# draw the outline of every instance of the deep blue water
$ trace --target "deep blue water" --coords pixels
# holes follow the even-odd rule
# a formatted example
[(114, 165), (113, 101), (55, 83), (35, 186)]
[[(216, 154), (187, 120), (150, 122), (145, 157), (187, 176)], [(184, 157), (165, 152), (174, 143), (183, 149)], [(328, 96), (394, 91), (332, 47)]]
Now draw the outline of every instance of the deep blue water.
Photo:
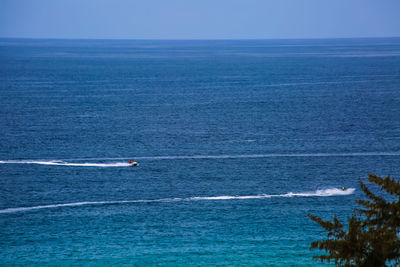
[[(356, 206), (353, 200), (364, 197), (358, 185), (358, 176), (365, 180), (367, 173), (400, 178), (400, 38), (384, 39), (209, 41), (171, 41), (33, 40), (0, 39), (0, 264), (75, 265), (217, 265), (320, 265), (311, 258), (318, 251), (308, 251), (311, 241), (324, 238), (326, 233), (305, 215), (311, 213), (327, 219), (336, 214), (344, 220)], [(127, 167), (128, 159), (138, 160), (139, 167)], [(339, 191), (342, 186), (350, 191)]]

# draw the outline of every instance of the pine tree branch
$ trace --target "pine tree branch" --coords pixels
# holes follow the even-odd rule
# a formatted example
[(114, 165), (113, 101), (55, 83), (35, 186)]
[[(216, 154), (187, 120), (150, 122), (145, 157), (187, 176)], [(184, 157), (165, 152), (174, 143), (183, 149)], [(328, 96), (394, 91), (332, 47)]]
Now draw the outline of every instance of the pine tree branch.
[(363, 191), (367, 196), (369, 198), (378, 204), (381, 203), (386, 203), (386, 201), (382, 198), (377, 196), (370, 191), (367, 187), (361, 180), (359, 177), (359, 181), (361, 188)]
[(395, 180), (395, 179), (390, 177), (390, 176), (385, 177), (384, 179), (373, 174), (368, 174), (368, 180), (371, 182), (375, 183), (380, 186), (382, 187), (380, 188), (384, 190), (388, 193), (392, 195), (396, 195), (400, 197), (400, 183)]
[[(329, 254), (315, 256), (312, 258), (328, 262), (335, 260), (335, 265), (352, 266), (383, 266), (394, 263), (400, 267), (400, 198), (396, 201), (388, 202), (382, 197), (377, 196), (369, 190), (365, 184), (359, 179), (360, 185), (363, 191), (370, 200), (355, 200), (359, 205), (363, 206), (363, 209), (355, 209), (353, 214), (348, 220), (348, 227), (346, 231), (343, 230), (343, 224), (339, 221), (335, 215), (332, 221), (325, 221), (316, 216), (309, 214), (306, 215), (316, 222), (328, 232), (326, 240), (315, 241), (311, 243), (310, 249), (315, 249), (324, 250)], [(390, 194), (400, 196), (400, 182), (397, 181), (390, 177), (382, 178), (372, 174), (368, 174), (369, 181), (378, 185), (384, 190)]]

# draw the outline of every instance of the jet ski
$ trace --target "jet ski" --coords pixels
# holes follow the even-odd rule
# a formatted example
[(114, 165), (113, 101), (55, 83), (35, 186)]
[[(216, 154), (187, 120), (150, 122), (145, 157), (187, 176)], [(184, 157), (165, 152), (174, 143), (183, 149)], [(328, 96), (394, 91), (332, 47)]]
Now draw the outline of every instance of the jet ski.
[(128, 164), (130, 165), (128, 166), (134, 167), (140, 165), (135, 161), (129, 160)]

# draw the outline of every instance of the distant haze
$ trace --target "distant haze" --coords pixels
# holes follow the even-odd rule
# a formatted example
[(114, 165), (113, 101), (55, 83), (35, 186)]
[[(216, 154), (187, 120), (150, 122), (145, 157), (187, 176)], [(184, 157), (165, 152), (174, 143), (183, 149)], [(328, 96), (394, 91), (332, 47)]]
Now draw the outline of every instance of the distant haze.
[(197, 0), (68, 0), (0, 0), (0, 37), (55, 38), (88, 38), (111, 39), (258, 39), (281, 38), (316, 38), (381, 37), (400, 36), (400, 0)]

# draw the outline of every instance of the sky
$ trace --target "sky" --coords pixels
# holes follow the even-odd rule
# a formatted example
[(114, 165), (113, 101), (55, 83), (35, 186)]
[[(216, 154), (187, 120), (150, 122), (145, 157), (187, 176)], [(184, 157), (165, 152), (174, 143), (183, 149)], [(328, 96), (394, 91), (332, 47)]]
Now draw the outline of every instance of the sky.
[(299, 38), (340, 38), (363, 37), (400, 37), (400, 0), (139, 0), (0, 0), (0, 37), (33, 38), (73, 38), (96, 39), (266, 39)]

